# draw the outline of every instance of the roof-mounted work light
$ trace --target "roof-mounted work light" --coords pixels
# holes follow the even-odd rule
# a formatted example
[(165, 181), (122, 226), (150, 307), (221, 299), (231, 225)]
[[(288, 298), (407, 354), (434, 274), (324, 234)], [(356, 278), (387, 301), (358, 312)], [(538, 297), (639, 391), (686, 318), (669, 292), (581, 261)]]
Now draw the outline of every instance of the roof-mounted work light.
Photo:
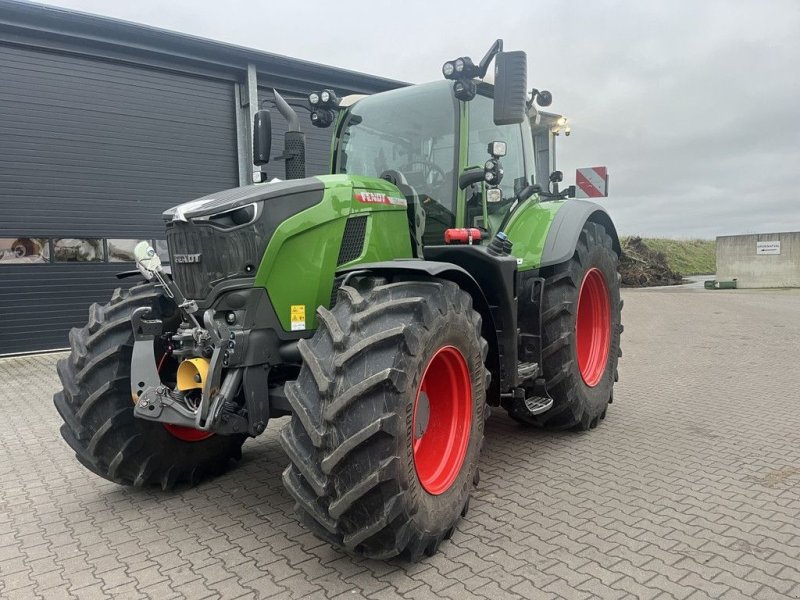
[(311, 120), (313, 125), (318, 127), (325, 128), (330, 126), (335, 119), (335, 112), (338, 108), (339, 100), (333, 89), (325, 89), (321, 91), (315, 91), (309, 94), (308, 99), (309, 105), (311, 109)]

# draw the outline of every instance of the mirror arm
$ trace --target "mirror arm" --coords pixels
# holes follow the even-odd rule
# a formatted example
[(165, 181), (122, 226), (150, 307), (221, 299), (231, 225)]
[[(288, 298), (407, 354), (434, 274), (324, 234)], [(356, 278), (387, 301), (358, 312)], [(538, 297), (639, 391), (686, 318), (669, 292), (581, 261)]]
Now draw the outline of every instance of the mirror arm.
[(482, 79), (484, 78), (488, 70), (489, 64), (496, 55), (503, 50), (503, 39), (497, 39), (484, 56), (481, 60), (478, 66), (478, 76)]
[(517, 195), (517, 200), (522, 203), (536, 193), (542, 194), (541, 186), (537, 184), (532, 184), (534, 185), (529, 185), (522, 189)]
[(472, 167), (460, 175), (458, 181), (459, 188), (462, 190), (473, 184), (483, 181), (484, 177), (484, 170), (479, 167)]
[(562, 200), (571, 198), (575, 198), (575, 186), (569, 186), (562, 191), (550, 192), (540, 191), (539, 195), (543, 198), (558, 200)]

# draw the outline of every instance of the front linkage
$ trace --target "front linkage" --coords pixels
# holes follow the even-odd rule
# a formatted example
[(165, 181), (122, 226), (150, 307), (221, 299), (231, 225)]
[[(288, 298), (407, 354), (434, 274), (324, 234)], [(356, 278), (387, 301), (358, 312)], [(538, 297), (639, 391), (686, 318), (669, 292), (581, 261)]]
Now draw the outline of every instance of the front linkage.
[[(153, 248), (143, 241), (137, 248), (137, 264), (142, 274), (149, 280), (157, 279), (164, 295), (173, 300), (181, 311), (183, 322), (177, 332), (165, 337), (164, 326), (162, 319), (148, 319), (151, 311), (145, 307), (136, 309), (131, 316), (134, 340), (131, 362), (131, 393), (135, 403), (134, 413), (138, 418), (218, 434), (248, 433), (256, 436), (264, 430), (265, 421), (253, 422), (238, 412), (234, 401), (242, 382), (243, 368), (228, 366), (238, 363), (246, 350), (247, 336), (246, 331), (233, 329), (220, 319), (215, 319), (213, 308), (204, 311), (202, 326), (195, 316), (198, 310), (197, 303), (187, 299), (173, 280), (166, 275)], [(153, 350), (157, 338), (164, 339), (165, 354), (159, 359), (160, 364), (168, 355), (181, 360), (176, 375), (175, 389), (163, 384)]]

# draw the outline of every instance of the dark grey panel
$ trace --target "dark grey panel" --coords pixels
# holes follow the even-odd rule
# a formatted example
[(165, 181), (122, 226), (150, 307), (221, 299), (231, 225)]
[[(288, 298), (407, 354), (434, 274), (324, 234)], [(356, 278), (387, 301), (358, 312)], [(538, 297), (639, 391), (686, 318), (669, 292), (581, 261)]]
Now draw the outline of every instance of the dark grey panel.
[(80, 264), (20, 265), (0, 266), (0, 354), (5, 354), (61, 348), (68, 346), (68, 332), (70, 328), (84, 325), (88, 318), (88, 306), (92, 301), (107, 302), (116, 287), (127, 287), (137, 282), (138, 277), (119, 281), (114, 274), (133, 266), (129, 264), (82, 263)]
[(233, 84), (120, 64), (0, 45), (0, 213), (0, 234), (85, 235), (104, 237), (154, 237), (164, 230), (159, 216), (168, 206), (238, 184)]
[[(23, 44), (66, 50), (179, 69), (183, 71), (214, 72), (229, 78), (232, 69), (245, 69), (248, 63), (255, 63), (259, 73), (270, 74), (270, 85), (277, 85), (281, 89), (292, 90), (305, 86), (309, 81), (355, 92), (371, 92), (397, 88), (407, 84), (402, 82), (296, 59), (137, 24), (30, 2), (20, 2), (16, 0), (0, 0), (0, 37)], [(305, 38), (298, 34), (298, 44), (302, 44)]]
[[(0, 237), (35, 236), (54, 238), (165, 238), (162, 211), (176, 204), (238, 184), (233, 83), (64, 54), (0, 45)], [(69, 328), (86, 323), (88, 305), (94, 301), (105, 302), (120, 283), (113, 274), (133, 267), (131, 263), (95, 263), (0, 265), (0, 354), (65, 347)]]

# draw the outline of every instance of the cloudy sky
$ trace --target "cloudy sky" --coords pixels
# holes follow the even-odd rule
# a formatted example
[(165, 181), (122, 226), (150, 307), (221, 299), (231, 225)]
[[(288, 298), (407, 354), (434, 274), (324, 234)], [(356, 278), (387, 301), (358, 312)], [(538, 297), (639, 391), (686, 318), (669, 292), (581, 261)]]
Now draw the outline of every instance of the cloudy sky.
[(421, 82), (439, 78), (442, 61), (466, 54), (479, 59), (494, 39), (503, 37), (506, 49), (523, 49), (529, 57), (529, 85), (553, 92), (552, 110), (569, 116), (573, 135), (559, 139), (559, 166), (572, 181), (576, 166), (608, 165), (611, 196), (604, 201), (622, 233), (708, 238), (719, 234), (800, 230), (800, 0), (613, 1), (519, 0), (499, 2), (391, 0), (277, 2), (233, 0), (140, 0), (122, 3), (105, 0), (49, 0), (48, 4), (109, 16), (406, 81)]

